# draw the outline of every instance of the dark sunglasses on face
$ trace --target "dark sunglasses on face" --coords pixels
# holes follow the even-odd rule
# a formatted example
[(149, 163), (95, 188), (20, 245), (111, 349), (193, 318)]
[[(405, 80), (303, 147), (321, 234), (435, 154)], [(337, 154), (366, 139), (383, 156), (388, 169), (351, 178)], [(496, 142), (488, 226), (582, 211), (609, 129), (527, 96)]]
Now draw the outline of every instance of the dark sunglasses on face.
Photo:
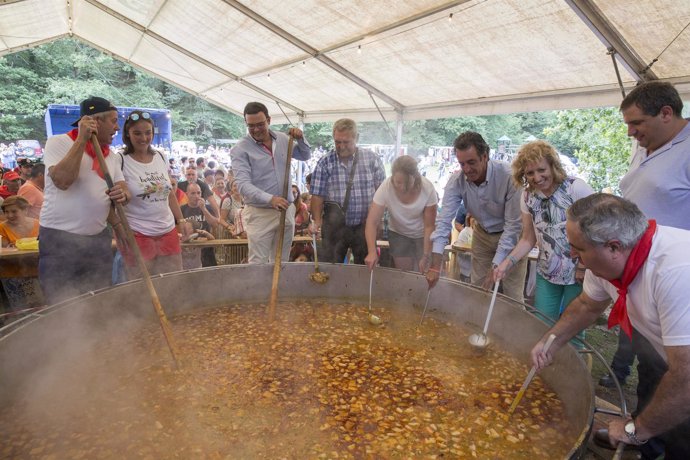
[(134, 121), (135, 122), (139, 120), (140, 119), (148, 120), (152, 117), (151, 116), (148, 112), (141, 112), (141, 114), (137, 113), (133, 113), (128, 116), (128, 120)]

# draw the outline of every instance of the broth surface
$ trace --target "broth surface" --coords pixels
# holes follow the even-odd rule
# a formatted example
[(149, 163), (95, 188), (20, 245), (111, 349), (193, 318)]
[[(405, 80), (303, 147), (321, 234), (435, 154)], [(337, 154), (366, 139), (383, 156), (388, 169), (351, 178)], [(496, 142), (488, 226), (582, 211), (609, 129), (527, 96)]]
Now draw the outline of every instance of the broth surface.
[(13, 406), (0, 408), (1, 457), (72, 458), (234, 458), (473, 458), (502, 459), (563, 458), (575, 441), (575, 431), (565, 419), (562, 403), (537, 375), (511, 419), (505, 416), (529, 369), (493, 344), (483, 356), (474, 353), (468, 342), (469, 331), (429, 315), (418, 329), (420, 315), (379, 304), (373, 312), (384, 320), (382, 327), (369, 325), (366, 305), (343, 302), (279, 302), (275, 323), (268, 323), (265, 305), (229, 305), (178, 316), (170, 320), (183, 366), (182, 371), (171, 370), (171, 360), (158, 324), (149, 324), (88, 347), (88, 358), (60, 365), (60, 372), (36, 383)]

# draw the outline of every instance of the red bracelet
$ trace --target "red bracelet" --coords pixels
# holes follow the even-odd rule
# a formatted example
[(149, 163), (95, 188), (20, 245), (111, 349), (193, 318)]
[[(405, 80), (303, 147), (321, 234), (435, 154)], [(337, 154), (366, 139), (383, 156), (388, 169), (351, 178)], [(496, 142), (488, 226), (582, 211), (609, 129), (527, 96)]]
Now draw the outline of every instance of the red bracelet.
[(440, 270), (439, 269), (429, 268), (428, 271), (433, 272), (440, 273)]

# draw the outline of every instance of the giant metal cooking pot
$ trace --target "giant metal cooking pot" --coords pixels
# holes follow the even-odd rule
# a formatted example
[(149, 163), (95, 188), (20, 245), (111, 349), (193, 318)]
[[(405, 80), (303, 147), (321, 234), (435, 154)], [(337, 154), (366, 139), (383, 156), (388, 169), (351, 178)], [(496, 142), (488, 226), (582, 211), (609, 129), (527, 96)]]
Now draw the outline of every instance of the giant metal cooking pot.
[[(103, 335), (139, 321), (157, 321), (144, 283), (136, 281), (85, 295), (54, 306), (3, 329), (0, 335), (0, 406), (20, 395), (23, 389), (47, 367), (72, 363)], [(162, 304), (169, 316), (225, 303), (266, 302), (269, 297), (273, 265), (236, 265), (174, 273), (153, 278)], [(594, 395), (588, 370), (573, 348), (567, 346), (558, 351), (554, 364), (542, 372), (541, 376), (563, 401), (568, 419), (580, 431), (568, 457), (579, 458), (584, 452), (593, 421)], [(330, 281), (323, 285), (314, 284), (307, 279), (313, 268), (312, 264), (286, 264), (281, 273), (278, 300), (293, 299), (327, 298), (368, 301), (369, 273), (364, 266), (324, 264), (322, 270), (330, 274)], [(503, 296), (498, 296), (489, 333), (494, 342), (529, 365), (529, 350), (547, 329), (546, 325), (524, 310), (523, 305)], [(428, 314), (459, 324), (483, 325), (490, 297), (486, 292), (466, 284), (442, 278), (430, 296)], [(373, 298), (401, 310), (415, 310), (420, 314), (426, 295), (426, 281), (421, 275), (389, 269), (377, 269), (374, 278)]]

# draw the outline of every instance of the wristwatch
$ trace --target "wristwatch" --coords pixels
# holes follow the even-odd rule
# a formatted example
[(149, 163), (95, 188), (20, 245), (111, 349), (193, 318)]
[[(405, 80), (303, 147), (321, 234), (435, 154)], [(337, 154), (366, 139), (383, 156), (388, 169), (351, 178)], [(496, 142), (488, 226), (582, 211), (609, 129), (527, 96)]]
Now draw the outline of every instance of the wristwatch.
[(625, 424), (624, 429), (627, 436), (632, 442), (632, 443), (636, 445), (645, 444), (647, 440), (642, 441), (637, 437), (636, 432), (636, 428), (633, 420), (631, 420)]

